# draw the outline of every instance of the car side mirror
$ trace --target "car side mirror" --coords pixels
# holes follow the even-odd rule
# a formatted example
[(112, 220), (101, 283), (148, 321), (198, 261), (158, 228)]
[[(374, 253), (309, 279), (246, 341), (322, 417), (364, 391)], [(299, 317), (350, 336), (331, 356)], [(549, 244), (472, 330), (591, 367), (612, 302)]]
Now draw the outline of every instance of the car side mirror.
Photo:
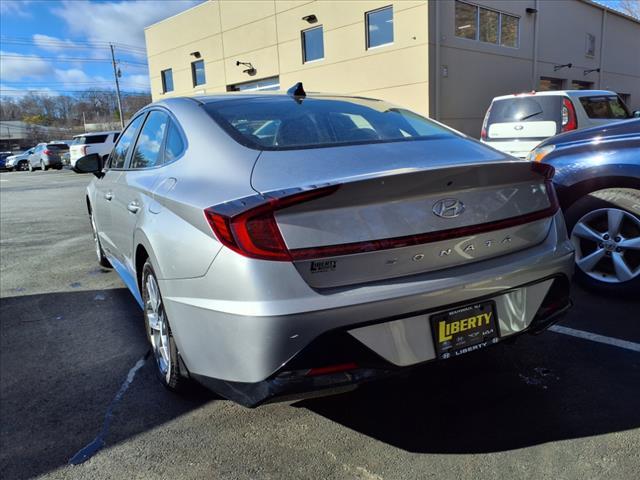
[(633, 117), (636, 118), (640, 118), (640, 110), (635, 110), (632, 114)]
[(77, 160), (75, 167), (76, 171), (80, 173), (93, 173), (96, 177), (100, 178), (105, 175), (102, 171), (103, 167), (103, 160), (101, 156), (97, 153), (93, 153), (82, 157)]

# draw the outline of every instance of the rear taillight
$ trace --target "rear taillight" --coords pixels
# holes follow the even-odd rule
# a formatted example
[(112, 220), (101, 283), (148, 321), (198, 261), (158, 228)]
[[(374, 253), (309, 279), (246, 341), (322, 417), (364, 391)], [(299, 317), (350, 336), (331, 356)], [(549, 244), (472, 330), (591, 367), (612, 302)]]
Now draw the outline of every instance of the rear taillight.
[(268, 198), (265, 203), (233, 215), (227, 215), (214, 206), (203, 211), (207, 220), (218, 240), (224, 245), (236, 252), (246, 257), (266, 260), (289, 261), (293, 259), (291, 253), (285, 243), (278, 226), (274, 215), (276, 211), (329, 195), (337, 190), (339, 186), (331, 186), (298, 193), (280, 198)]
[(306, 376), (316, 376), (325, 375), (343, 372), (357, 369), (358, 365), (354, 362), (339, 364), (323, 367), (311, 368), (306, 374)]
[(561, 131), (565, 132), (577, 129), (577, 121), (576, 114), (574, 106), (572, 102), (569, 98), (563, 98), (562, 107), (562, 126)]
[(87, 155), (87, 151), (88, 147), (86, 145), (81, 147), (82, 151), (82, 155), (84, 156)]
[(49, 150), (45, 150), (44, 149), (43, 154), (48, 155), (52, 155), (53, 153), (53, 152)]
[(481, 130), (481, 140), (486, 140), (487, 138), (487, 126), (488, 120), (491, 110), (491, 104), (487, 111), (484, 118)]

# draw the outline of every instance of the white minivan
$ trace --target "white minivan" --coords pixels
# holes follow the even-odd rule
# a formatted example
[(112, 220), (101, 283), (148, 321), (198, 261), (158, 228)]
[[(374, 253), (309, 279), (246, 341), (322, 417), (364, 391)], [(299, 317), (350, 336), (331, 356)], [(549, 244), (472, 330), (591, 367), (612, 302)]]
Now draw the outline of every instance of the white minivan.
[(533, 92), (501, 96), (494, 98), (484, 118), (481, 134), (481, 141), (499, 150), (517, 157), (525, 158), (531, 150), (544, 140), (559, 133), (601, 125), (633, 117), (628, 108), (615, 92), (599, 90), (562, 90), (556, 91)]
[(109, 131), (105, 132), (94, 132), (77, 135), (73, 137), (73, 141), (70, 147), (70, 164), (73, 169), (78, 159), (92, 153), (97, 153), (102, 156), (111, 153), (114, 145), (120, 133), (119, 131)]

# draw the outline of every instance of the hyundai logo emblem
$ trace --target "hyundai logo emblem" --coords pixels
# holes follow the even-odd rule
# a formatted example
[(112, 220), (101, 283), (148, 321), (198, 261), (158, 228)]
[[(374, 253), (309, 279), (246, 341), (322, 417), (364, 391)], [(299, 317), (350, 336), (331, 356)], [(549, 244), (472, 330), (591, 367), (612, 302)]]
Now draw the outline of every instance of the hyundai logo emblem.
[(515, 130), (520, 131), (524, 129), (523, 125), (517, 124), (519, 125), (515, 125), (514, 128)]
[(460, 215), (465, 209), (463, 202), (454, 198), (447, 198), (436, 201), (433, 206), (432, 210), (434, 214), (442, 218), (454, 218)]

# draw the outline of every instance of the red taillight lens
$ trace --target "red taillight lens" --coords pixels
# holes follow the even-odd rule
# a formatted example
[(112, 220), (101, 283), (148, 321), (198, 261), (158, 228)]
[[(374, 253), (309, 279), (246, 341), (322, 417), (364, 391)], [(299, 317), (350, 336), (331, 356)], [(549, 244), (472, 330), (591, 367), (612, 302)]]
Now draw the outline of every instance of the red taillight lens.
[(313, 368), (309, 370), (306, 374), (306, 376), (316, 376), (342, 372), (357, 369), (358, 365), (352, 361), (351, 363), (339, 364), (325, 367)]
[(274, 213), (278, 210), (329, 195), (337, 190), (338, 185), (306, 191), (281, 198), (270, 199), (265, 203), (232, 216), (216, 211), (215, 206), (205, 210), (205, 216), (218, 240), (229, 248), (246, 257), (267, 260), (288, 261), (292, 260), (291, 254), (283, 239), (275, 218)]
[(484, 118), (481, 130), (481, 140), (486, 140), (487, 138), (487, 126), (488, 120), (491, 110), (491, 106), (490, 106), (487, 111)]
[(53, 152), (49, 150), (45, 150), (42, 152), (46, 155), (52, 155), (53, 153)]
[(565, 132), (577, 129), (577, 121), (576, 114), (574, 106), (572, 102), (569, 98), (563, 98), (562, 107), (562, 127), (560, 131)]

